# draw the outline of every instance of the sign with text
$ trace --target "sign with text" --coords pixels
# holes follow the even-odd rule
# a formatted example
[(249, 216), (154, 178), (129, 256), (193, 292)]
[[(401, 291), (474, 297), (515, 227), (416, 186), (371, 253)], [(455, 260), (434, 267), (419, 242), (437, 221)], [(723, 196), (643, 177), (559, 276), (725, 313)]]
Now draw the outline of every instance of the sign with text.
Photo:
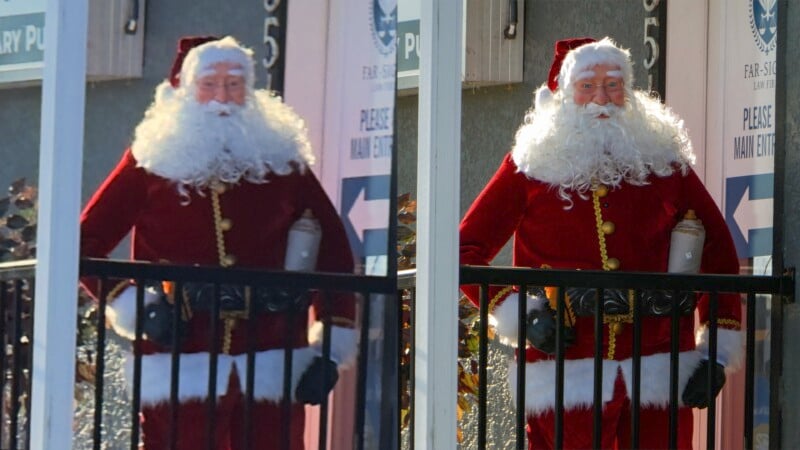
[(0, 0), (0, 83), (40, 79), (44, 55), (44, 37), (45, 7), (44, 0)]
[(772, 200), (775, 142), (775, 101), (777, 2), (766, 2), (758, 0), (730, 3), (727, 9), (724, 94), (725, 104), (724, 108), (723, 167), (725, 182), (725, 215), (735, 239), (739, 256), (745, 258), (772, 254)]
[(328, 60), (334, 66), (328, 70), (328, 85), (338, 87), (328, 92), (330, 96), (326, 101), (326, 131), (324, 139), (323, 164), (324, 172), (336, 171), (336, 190), (340, 213), (362, 272), (369, 275), (386, 276), (390, 248), (389, 221), (394, 219), (394, 213), (390, 210), (392, 158), (394, 131), (397, 25), (397, 0), (353, 0), (346, 2), (336, 2), (332, 15), (342, 21), (332, 23), (336, 42), (346, 43), (332, 53), (329, 46)]

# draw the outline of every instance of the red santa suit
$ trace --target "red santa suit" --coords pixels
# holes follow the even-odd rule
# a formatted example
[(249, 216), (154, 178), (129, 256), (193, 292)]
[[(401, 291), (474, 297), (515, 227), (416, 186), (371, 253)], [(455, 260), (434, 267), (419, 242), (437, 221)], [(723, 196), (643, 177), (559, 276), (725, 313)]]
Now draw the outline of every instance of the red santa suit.
[[(322, 235), (316, 267), (318, 271), (353, 273), (353, 257), (339, 216), (308, 166), (312, 158), (302, 121), (278, 99), (257, 91), (249, 99), (250, 107), (268, 110), (266, 129), (254, 140), (265, 146), (250, 158), (266, 170), (251, 180), (254, 164), (237, 172), (236, 157), (221, 163), (218, 156), (207, 157), (184, 138), (176, 148), (163, 148), (166, 142), (148, 131), (147, 118), (139, 128), (133, 145), (90, 200), (81, 217), (81, 250), (83, 257), (105, 257), (130, 230), (132, 237), (131, 257), (135, 260), (187, 265), (283, 269), (290, 226), (308, 209), (319, 220)], [(318, 297), (313, 301), (317, 322), (309, 329), (308, 308), (296, 314), (256, 310), (254, 404), (250, 419), (254, 427), (251, 444), (254, 449), (280, 448), (283, 434), (291, 434), (291, 449), (303, 448), (304, 406), (293, 401), (290, 425), (282, 413), (284, 349), (287, 344), (293, 349), (291, 393), (313, 358), (320, 355), (322, 313), (333, 323), (331, 357), (340, 364), (349, 364), (355, 355), (354, 304), (352, 295), (334, 295), (321, 310)], [(239, 449), (243, 438), (243, 395), (246, 380), (249, 325), (246, 311), (221, 311), (218, 323), (219, 337), (214, 344), (218, 353), (216, 388), (217, 398), (216, 440), (218, 449)], [(180, 349), (178, 449), (205, 448), (206, 399), (209, 379), (209, 311), (183, 311), (188, 317)], [(169, 407), (171, 362), (170, 349), (145, 339), (138, 348), (142, 356), (141, 389), (144, 443), (147, 449), (168, 448), (171, 412)], [(110, 314), (119, 333), (131, 337), (135, 319), (135, 293), (125, 281), (110, 293)], [(194, 164), (217, 165), (228, 174), (200, 185), (184, 183), (194, 175), (185, 170)], [(221, 152), (225, 155), (238, 152), (237, 147), (254, 143), (231, 142)], [(86, 285), (96, 293), (96, 285)]]
[[(572, 176), (572, 171), (582, 163), (561, 158), (569, 145), (555, 133), (543, 138), (541, 120), (532, 112), (518, 133), (516, 145), (467, 212), (460, 226), (460, 264), (488, 265), (513, 234), (513, 265), (521, 267), (587, 270), (617, 270), (639, 272), (667, 272), (671, 231), (688, 210), (694, 210), (707, 231), (700, 272), (736, 274), (739, 268), (734, 246), (720, 211), (694, 172), (688, 166), (685, 130), (667, 125), (667, 146), (642, 150), (635, 161), (643, 162), (638, 179), (615, 178), (600, 170), (598, 177), (606, 183)], [(602, 382), (603, 416), (603, 448), (629, 447), (630, 404), (633, 340), (632, 311), (629, 307), (626, 314), (604, 314)], [(669, 314), (642, 316), (640, 448), (666, 448), (668, 435), (670, 320)], [(564, 371), (564, 448), (591, 448), (594, 363), (594, 317), (588, 314), (575, 317), (575, 342), (566, 348)], [(553, 448), (555, 358), (530, 346), (525, 349), (526, 375), (525, 405), (529, 420), (529, 440), (531, 448)], [(703, 295), (697, 304), (701, 329), (695, 337), (694, 314), (684, 314), (680, 320), (679, 393), (707, 352), (708, 297)], [(741, 357), (741, 303), (737, 295), (719, 295), (718, 360), (732, 369), (737, 366)], [(490, 309), (497, 321), (498, 333), (512, 342), (517, 342), (518, 296), (511, 288), (489, 287)], [(691, 448), (691, 409), (683, 407), (679, 411), (679, 448)], [(464, 292), (477, 304), (479, 298), (477, 288), (464, 288)], [(509, 369), (511, 391), (516, 385), (517, 370)], [(631, 92), (631, 102), (639, 106), (645, 99)], [(612, 158), (605, 161), (612, 166), (624, 162)], [(540, 99), (537, 103), (542, 110), (549, 107)], [(647, 142), (657, 147), (663, 144), (655, 140)], [(528, 304), (528, 310), (542, 306)]]

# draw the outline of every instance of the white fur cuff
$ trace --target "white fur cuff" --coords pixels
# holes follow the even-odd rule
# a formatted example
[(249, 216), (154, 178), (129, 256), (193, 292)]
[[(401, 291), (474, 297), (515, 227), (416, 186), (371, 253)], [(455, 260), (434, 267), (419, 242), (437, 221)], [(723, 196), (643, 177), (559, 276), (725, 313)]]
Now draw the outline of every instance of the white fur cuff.
[[(717, 352), (716, 361), (725, 366), (727, 372), (731, 372), (736, 370), (742, 365), (743, 353), (743, 333), (738, 330), (734, 330), (719, 328), (717, 330)], [(707, 358), (709, 354), (709, 330), (707, 326), (704, 326), (697, 330), (695, 339), (697, 350)]]
[[(134, 284), (123, 290), (108, 306), (106, 313), (108, 321), (117, 334), (124, 338), (135, 340), (136, 312), (136, 294), (137, 288)], [(144, 304), (145, 306), (158, 300), (158, 294), (151, 288), (146, 288), (144, 294)]]
[[(495, 323), (495, 328), (501, 342), (507, 345), (517, 347), (520, 320), (518, 314), (519, 296), (519, 292), (511, 292), (505, 298), (501, 300), (492, 313)], [(543, 309), (547, 303), (547, 299), (542, 297), (527, 295), (526, 314), (535, 309)]]
[[(330, 336), (331, 340), (330, 351), (330, 358), (340, 366), (346, 367), (351, 365), (355, 360), (358, 350), (359, 335), (357, 330), (350, 328), (332, 326)], [(309, 345), (322, 355), (323, 335), (323, 323), (320, 321), (315, 321), (308, 330)]]

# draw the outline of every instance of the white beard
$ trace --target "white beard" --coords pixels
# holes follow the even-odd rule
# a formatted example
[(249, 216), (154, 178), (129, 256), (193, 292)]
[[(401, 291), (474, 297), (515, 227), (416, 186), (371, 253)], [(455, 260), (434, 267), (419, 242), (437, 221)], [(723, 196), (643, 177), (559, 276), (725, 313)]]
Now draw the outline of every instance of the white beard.
[(304, 122), (291, 108), (266, 91), (255, 91), (242, 106), (212, 102), (201, 106), (190, 96), (180, 91), (166, 96), (161, 90), (137, 127), (131, 149), (138, 166), (154, 174), (176, 182), (179, 191), (185, 198), (190, 188), (200, 191), (216, 180), (232, 184), (244, 180), (257, 183), (264, 182), (268, 173), (287, 174), (295, 170), (303, 170), (314, 161)]
[[(668, 176), (678, 169), (685, 173), (695, 158), (683, 121), (658, 101), (641, 92), (633, 92), (623, 107), (579, 106), (558, 96), (527, 113), (523, 124), (516, 133), (512, 157), (518, 168), (530, 178), (536, 179), (558, 188), (558, 195), (571, 205), (572, 192), (583, 198), (592, 187), (599, 184), (617, 187), (623, 182), (640, 185), (646, 183), (649, 175)], [(609, 118), (597, 118), (602, 111)]]

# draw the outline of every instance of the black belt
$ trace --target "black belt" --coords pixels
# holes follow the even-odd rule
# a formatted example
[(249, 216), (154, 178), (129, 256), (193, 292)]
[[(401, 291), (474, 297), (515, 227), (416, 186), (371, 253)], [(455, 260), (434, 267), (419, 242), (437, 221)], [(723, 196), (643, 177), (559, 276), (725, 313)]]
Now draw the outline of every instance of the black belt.
[[(246, 287), (239, 285), (224, 285), (219, 285), (218, 300), (220, 312), (248, 312), (250, 308), (254, 308), (256, 313), (280, 313), (292, 310), (300, 311), (310, 305), (310, 296), (308, 290), (298, 289), (263, 287)], [(183, 298), (193, 311), (212, 311), (214, 307), (215, 295), (215, 285), (210, 283), (188, 283), (183, 286)]]
[[(651, 289), (639, 290), (641, 296), (636, 300), (641, 304), (640, 314), (650, 316), (671, 316), (673, 306), (677, 304), (680, 315), (693, 315), (696, 304), (696, 296), (694, 292), (688, 291), (675, 291)], [(592, 288), (566, 288), (566, 295), (573, 312), (577, 316), (594, 316), (598, 289)], [(603, 289), (603, 315), (624, 315), (631, 314), (631, 300), (633, 296), (634, 290), (618, 289)], [(530, 294), (545, 297), (544, 289), (539, 288), (529, 290)]]

